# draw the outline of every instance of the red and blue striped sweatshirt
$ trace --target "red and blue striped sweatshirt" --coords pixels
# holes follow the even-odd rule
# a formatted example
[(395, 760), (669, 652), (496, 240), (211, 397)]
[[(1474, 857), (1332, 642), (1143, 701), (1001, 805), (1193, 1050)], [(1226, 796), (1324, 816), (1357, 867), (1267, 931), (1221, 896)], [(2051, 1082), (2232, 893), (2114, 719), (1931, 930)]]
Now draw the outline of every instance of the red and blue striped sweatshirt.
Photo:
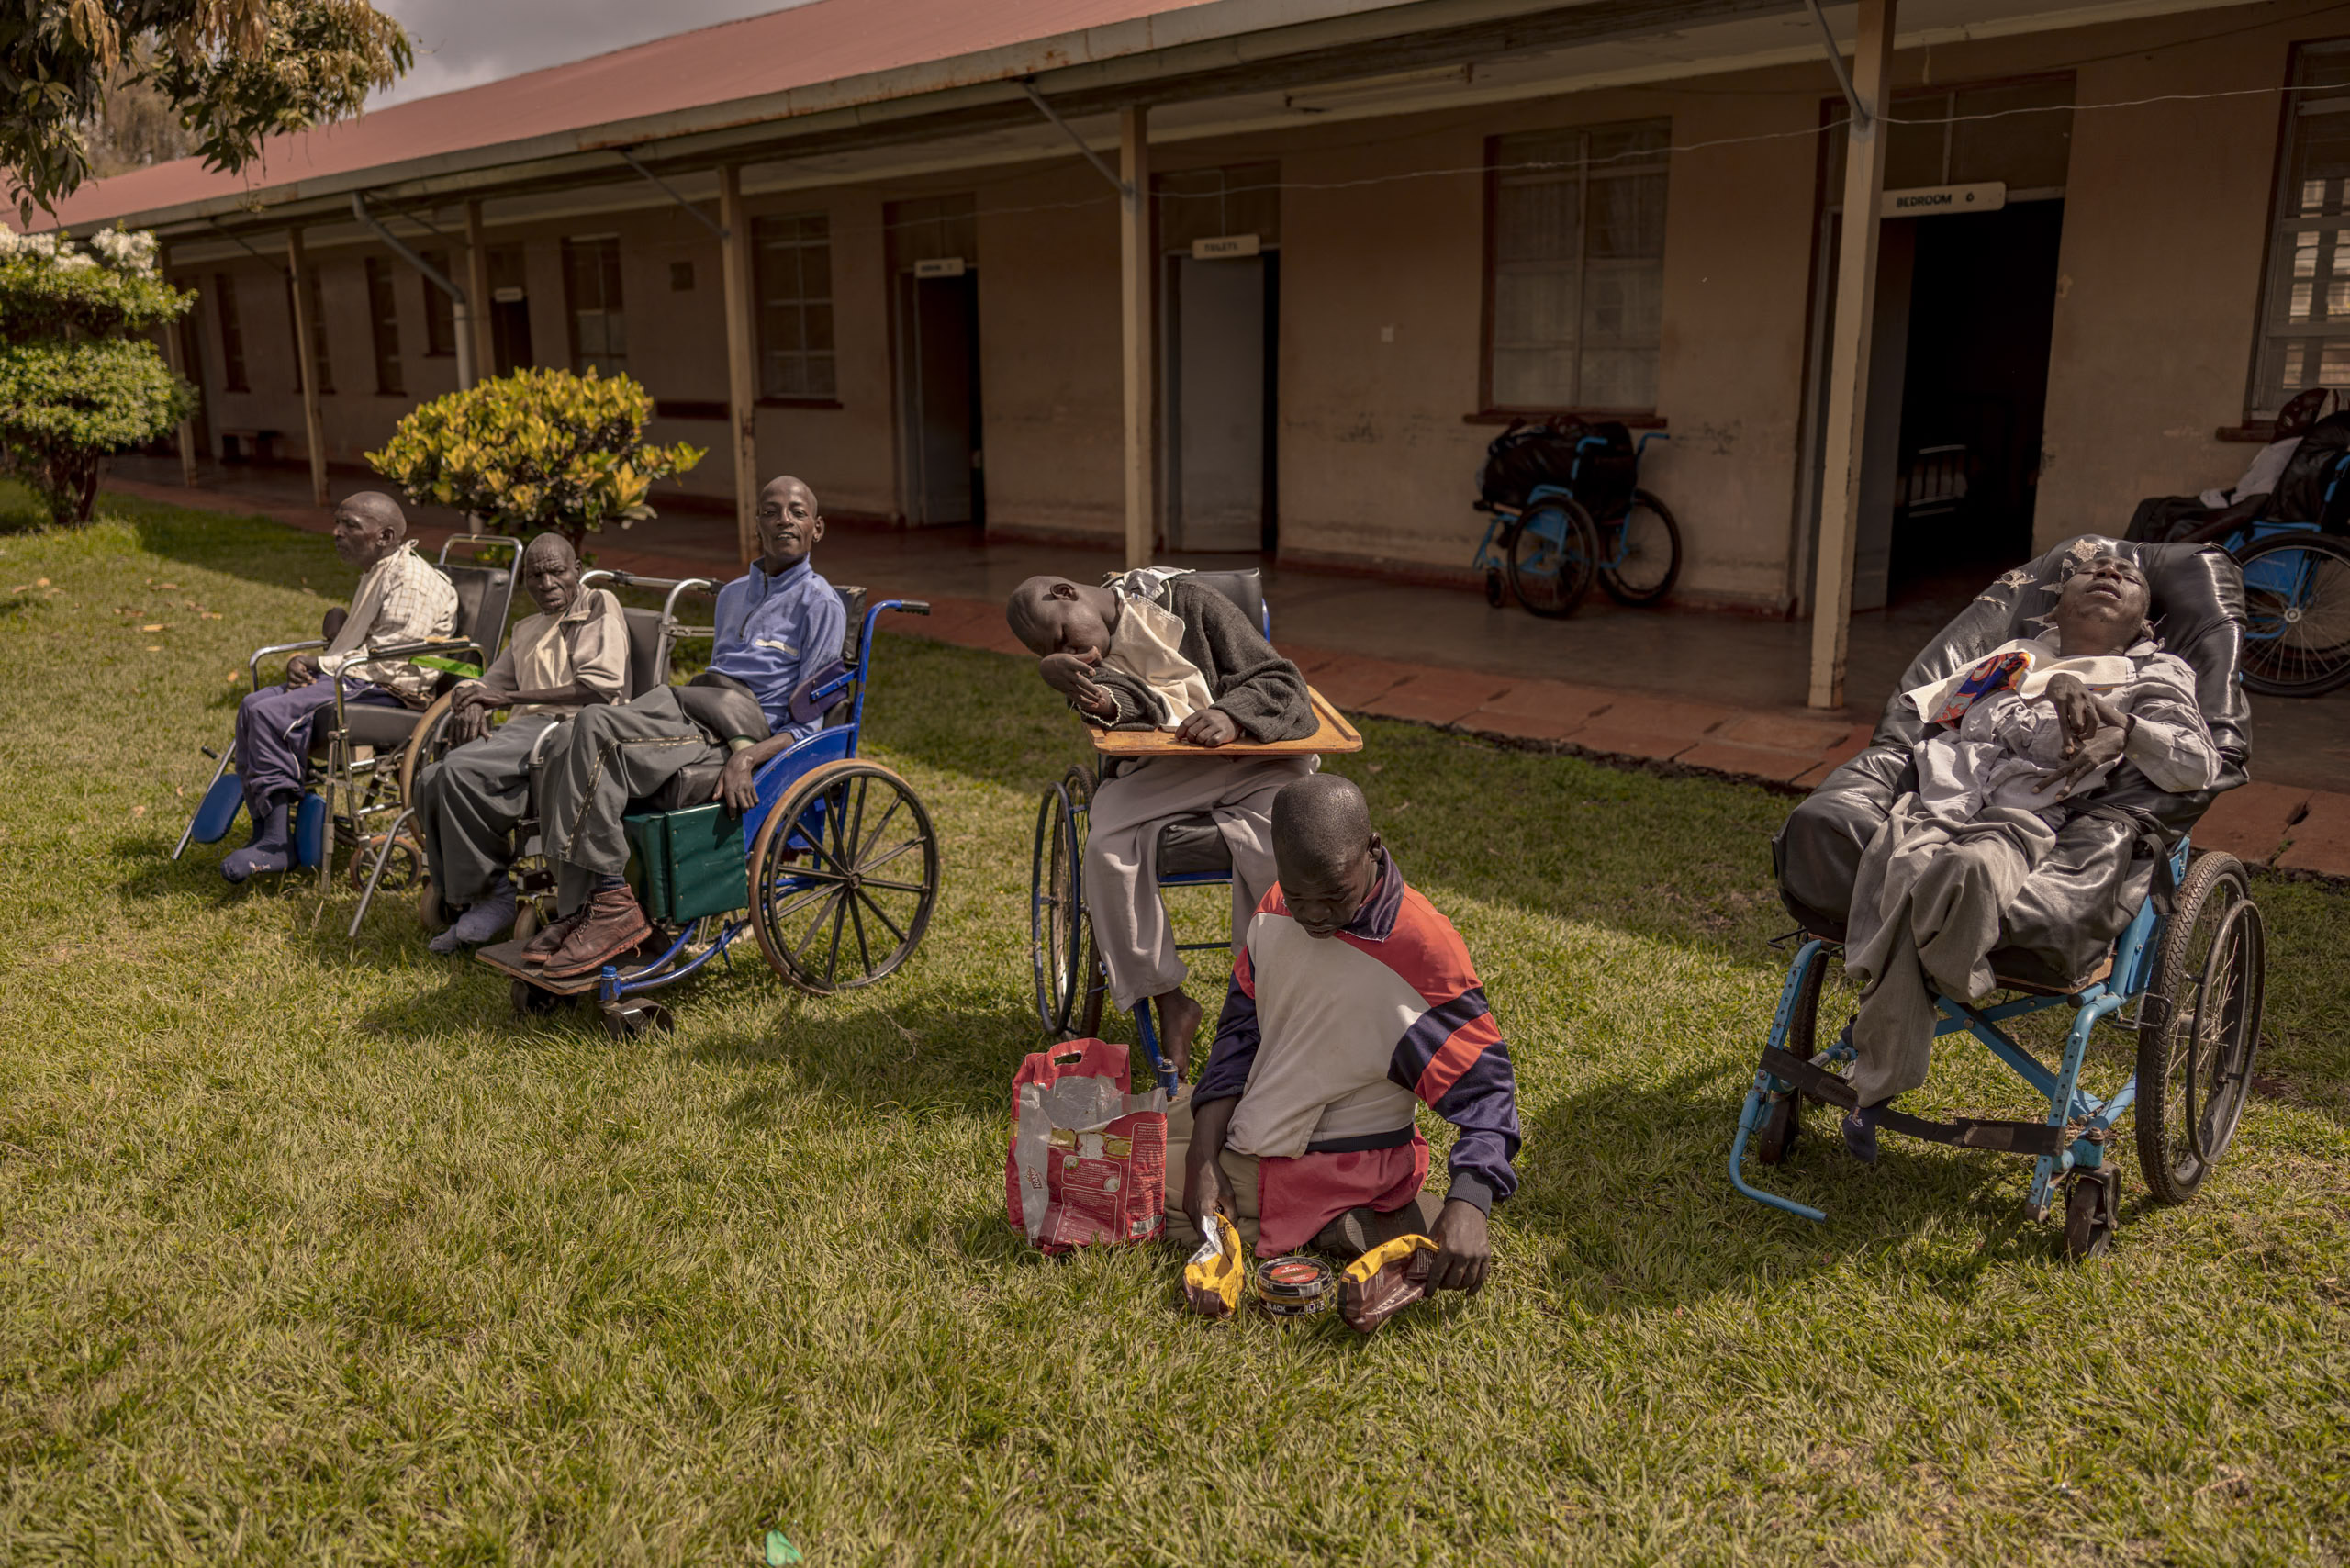
[(1354, 920), (1328, 939), (1312, 937), (1291, 916), (1278, 884), (1261, 901), (1241, 945), (1210, 1058), (1192, 1092), (1193, 1106), (1238, 1096), (1225, 1146), (1243, 1155), (1274, 1158), (1396, 1147), (1410, 1141), (1416, 1103), (1425, 1102), (1459, 1130), (1450, 1157), (1451, 1195), (1486, 1209), (1516, 1188), (1511, 1161), (1521, 1143), (1512, 1064), (1462, 941), (1449, 921), (1405, 881), (1393, 858), (1382, 849), (1379, 879)]

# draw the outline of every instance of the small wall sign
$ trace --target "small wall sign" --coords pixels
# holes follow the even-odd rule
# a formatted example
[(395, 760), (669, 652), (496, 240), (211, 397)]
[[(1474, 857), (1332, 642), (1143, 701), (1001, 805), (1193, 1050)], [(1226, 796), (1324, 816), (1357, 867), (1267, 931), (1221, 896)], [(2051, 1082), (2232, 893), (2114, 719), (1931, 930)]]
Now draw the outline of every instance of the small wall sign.
[(1194, 260), (1209, 260), (1250, 257), (1260, 253), (1260, 239), (1257, 233), (1199, 239), (1193, 241), (1192, 253)]
[(950, 278), (963, 276), (967, 270), (966, 259), (959, 257), (935, 258), (917, 261), (914, 265), (914, 274), (918, 279)]
[(1999, 211), (2007, 203), (2007, 188), (2003, 181), (1986, 182), (1886, 190), (1883, 195), (1880, 217), (1891, 218)]

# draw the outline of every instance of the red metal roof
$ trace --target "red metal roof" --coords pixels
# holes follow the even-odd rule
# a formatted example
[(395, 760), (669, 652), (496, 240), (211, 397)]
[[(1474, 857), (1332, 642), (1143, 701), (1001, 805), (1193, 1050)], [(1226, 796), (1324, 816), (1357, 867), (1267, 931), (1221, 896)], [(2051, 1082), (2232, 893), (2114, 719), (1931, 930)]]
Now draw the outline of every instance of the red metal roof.
[(93, 228), (113, 218), (271, 186), (632, 121), (952, 59), (1205, 5), (1213, 0), (818, 0), (801, 6), (686, 32), (623, 50), (372, 112), (342, 125), (266, 140), (261, 161), (239, 175), (207, 170), (193, 158), (86, 184), (59, 206), (58, 218), (66, 227)]

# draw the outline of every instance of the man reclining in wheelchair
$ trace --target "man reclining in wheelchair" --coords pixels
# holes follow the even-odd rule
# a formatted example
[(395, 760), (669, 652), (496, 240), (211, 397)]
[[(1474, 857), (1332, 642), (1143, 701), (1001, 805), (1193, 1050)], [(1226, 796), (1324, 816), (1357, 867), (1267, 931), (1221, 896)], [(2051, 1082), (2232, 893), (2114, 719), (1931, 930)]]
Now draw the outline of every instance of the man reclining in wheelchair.
[(1876, 1113), (1895, 1096), (1925, 1083), (1937, 1012), (1928, 987), (1965, 1002), (1980, 1002), (1996, 988), (1989, 956), (1998, 945), (2003, 915), (2029, 876), (2047, 861), (2068, 816), (2093, 806), (2099, 790), (2125, 760), (2158, 790), (2179, 794), (2210, 789), (2222, 766), (2197, 702), (2193, 670), (2147, 635), (2148, 584), (2136, 564), (2113, 554), (2084, 558), (2064, 577), (2047, 633), (2005, 644), (1968, 668), (1903, 694), (1929, 729), (1911, 749), (1917, 788), (1897, 799), (1860, 860), (1846, 937), (1845, 972), (1864, 987), (1849, 1035), (1857, 1057), (1850, 1081), (1861, 1105), (1844, 1118), (1846, 1146), (1866, 1163), (1876, 1159)]
[[(2263, 936), (2243, 867), (2223, 852), (2189, 858), (2185, 836), (2216, 793), (2245, 781), (2248, 712), (2239, 681), (2244, 580), (2223, 550), (2081, 537), (1999, 578), (1952, 622), (1907, 672), (1868, 748), (1839, 767), (1793, 812), (1773, 845), (1783, 900), (1808, 935), (1791, 965), (1732, 1152), (1732, 1182), (1760, 1202), (1817, 1220), (1821, 1211), (1749, 1185), (1739, 1167), (1751, 1141), (1764, 1164), (1784, 1162), (1796, 1139), (1804, 1096), (1841, 1106), (1850, 1153), (1873, 1162), (1879, 1127), (1961, 1146), (2037, 1156), (2027, 1211), (2044, 1217), (2054, 1182), (2065, 1180), (2066, 1246), (2077, 1257), (2101, 1249), (2115, 1214), (2116, 1173), (2105, 1152), (2121, 1119), (2135, 1111), (2140, 1166), (2158, 1199), (2181, 1202), (2199, 1182), (2233, 1132), (2257, 1043)], [(2048, 1102), (2043, 1121), (1927, 1121), (1893, 1108), (1893, 1098), (1924, 1084), (1935, 1037), (1970, 1034)], [(2080, 1082), (2089, 1035), (2106, 1021), (2138, 1030), (2138, 1074), (2102, 1100)], [(1827, 961), (1840, 946), (1862, 1003), (1839, 1040), (1818, 1051), (1817, 1018)], [(2061, 1004), (2076, 1014), (2060, 1061), (2049, 1065), (2001, 1030), (2002, 1022)]]
[[(1090, 722), (1106, 728), (1169, 731), (1178, 742), (1207, 751), (1240, 740), (1270, 744), (1312, 735), (1318, 726), (1304, 677), (1230, 599), (1179, 569), (1140, 567), (1092, 588), (1057, 577), (1033, 577), (1013, 593), (1005, 612), (1011, 631), (1040, 659), (1039, 675)], [(1319, 766), (1312, 755), (1135, 758), (1103, 778), (1092, 797), (1081, 871), (1084, 901), (1115, 1005), (1132, 1012), (1145, 997), (1157, 1002), (1163, 1048), (1180, 1072), (1203, 1013), (1181, 989), (1187, 971), (1158, 890), (1157, 857), (1160, 831), (1172, 818), (1212, 816), (1232, 859), (1232, 931), (1237, 935), (1277, 876), (1270, 841), (1271, 801), (1280, 790)]]

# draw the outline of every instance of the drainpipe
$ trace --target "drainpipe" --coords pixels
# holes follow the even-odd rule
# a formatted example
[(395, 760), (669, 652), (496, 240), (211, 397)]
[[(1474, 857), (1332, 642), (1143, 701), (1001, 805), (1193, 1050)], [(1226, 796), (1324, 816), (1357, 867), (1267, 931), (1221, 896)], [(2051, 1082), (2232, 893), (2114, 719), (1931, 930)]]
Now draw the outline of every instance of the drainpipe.
[(452, 301), (453, 326), (456, 342), (457, 372), (460, 389), (470, 389), (476, 383), (476, 356), (468, 295), (393, 233), (370, 212), (361, 193), (353, 192), (352, 198), (352, 214), (360, 222), (423, 276), (429, 284), (443, 292)]

